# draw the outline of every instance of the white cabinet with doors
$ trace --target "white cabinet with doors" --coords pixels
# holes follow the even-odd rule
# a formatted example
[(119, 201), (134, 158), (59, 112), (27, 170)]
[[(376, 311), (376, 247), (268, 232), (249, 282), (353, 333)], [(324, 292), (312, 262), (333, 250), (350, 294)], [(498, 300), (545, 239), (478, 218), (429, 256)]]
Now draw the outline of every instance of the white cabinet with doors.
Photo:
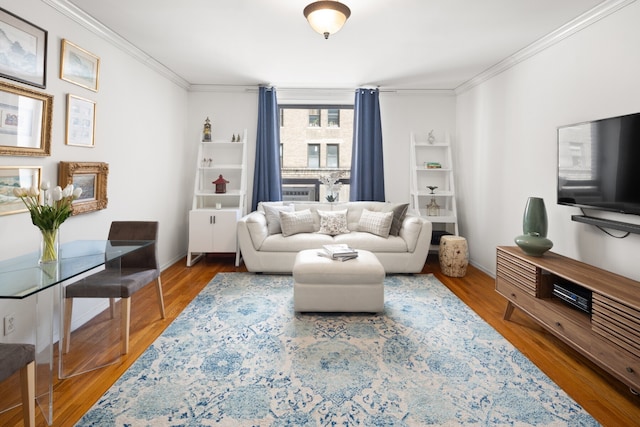
[[(441, 142), (437, 139), (429, 141), (429, 135), (418, 135), (412, 132), (410, 153), (411, 187), (410, 192), (412, 209), (432, 222), (434, 233), (445, 232), (458, 236), (458, 223), (450, 139), (447, 133)], [(430, 250), (435, 251), (439, 249), (439, 244), (432, 244)]]
[[(246, 213), (247, 200), (246, 190), (247, 154), (246, 149), (247, 133), (245, 129), (242, 134), (237, 136), (238, 141), (229, 141), (215, 140), (211, 142), (200, 142), (198, 152), (192, 209), (189, 214), (189, 244), (187, 256), (187, 266), (190, 266), (206, 253), (236, 253), (236, 267), (240, 262), (240, 255), (237, 240), (236, 228), (238, 219)], [(216, 192), (216, 182), (220, 177), (226, 181), (225, 192)]]

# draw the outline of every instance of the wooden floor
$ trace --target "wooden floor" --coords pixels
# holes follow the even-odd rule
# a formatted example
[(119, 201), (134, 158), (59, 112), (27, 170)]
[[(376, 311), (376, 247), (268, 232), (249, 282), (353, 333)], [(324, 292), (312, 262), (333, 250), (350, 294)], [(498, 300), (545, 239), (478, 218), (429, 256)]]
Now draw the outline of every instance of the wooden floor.
[[(502, 319), (507, 300), (495, 293), (493, 279), (477, 269), (470, 266), (465, 277), (456, 279), (441, 275), (436, 255), (430, 255), (422, 273), (433, 273), (443, 283), (530, 359), (604, 426), (640, 426), (640, 397), (631, 394), (627, 387), (610, 376), (540, 327), (516, 309), (510, 322)], [(54, 383), (54, 426), (72, 426), (127, 369), (180, 313), (217, 272), (247, 271), (242, 267), (234, 267), (234, 258), (224, 258), (209, 256), (190, 268), (185, 267), (185, 260), (181, 260), (162, 273), (167, 319), (160, 320), (154, 286), (148, 286), (132, 297), (132, 319), (130, 351), (119, 363), (88, 373)], [(21, 407), (0, 414), (0, 426), (22, 426)], [(38, 409), (36, 421), (37, 426), (46, 426), (44, 418)], [(81, 358), (89, 357), (85, 354), (77, 354)]]

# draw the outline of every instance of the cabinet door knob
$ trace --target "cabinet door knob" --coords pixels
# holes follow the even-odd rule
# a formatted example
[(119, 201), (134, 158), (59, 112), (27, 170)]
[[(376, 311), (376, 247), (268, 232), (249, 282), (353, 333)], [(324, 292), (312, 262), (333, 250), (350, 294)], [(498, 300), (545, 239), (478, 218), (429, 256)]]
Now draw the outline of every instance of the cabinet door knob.
[(633, 368), (629, 367), (627, 367), (626, 370), (628, 373), (632, 373), (634, 372)]
[(556, 322), (555, 324), (557, 327), (561, 327), (562, 326), (560, 322)]

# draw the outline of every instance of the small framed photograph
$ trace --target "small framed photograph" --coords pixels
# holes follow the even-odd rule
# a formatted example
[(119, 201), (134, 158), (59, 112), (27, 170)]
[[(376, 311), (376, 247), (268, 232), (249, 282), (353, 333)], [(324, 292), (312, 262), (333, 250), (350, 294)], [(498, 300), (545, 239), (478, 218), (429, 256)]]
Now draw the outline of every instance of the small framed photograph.
[(73, 95), (67, 94), (67, 112), (66, 135), (66, 145), (89, 147), (94, 147), (96, 107), (96, 102)]
[(0, 82), (0, 155), (17, 156), (50, 156), (52, 120), (53, 96), (22, 87)]
[(14, 196), (13, 191), (16, 188), (24, 187), (22, 188), (40, 187), (42, 171), (41, 167), (33, 166), (0, 166), (0, 215), (8, 215), (27, 211), (26, 207), (20, 198)]
[(60, 74), (61, 79), (96, 92), (98, 91), (98, 85), (100, 58), (63, 38), (61, 51)]
[(99, 162), (59, 162), (59, 168), (58, 185), (64, 188), (69, 184), (73, 184), (75, 188), (82, 188), (82, 192), (79, 198), (73, 202), (72, 207), (73, 215), (106, 209), (108, 201), (107, 196), (107, 179), (109, 167), (107, 163)]
[(5, 10), (0, 8), (0, 32), (4, 36), (0, 46), (0, 76), (19, 82), (42, 88), (46, 88), (46, 73), (47, 43), (48, 33), (43, 29)]

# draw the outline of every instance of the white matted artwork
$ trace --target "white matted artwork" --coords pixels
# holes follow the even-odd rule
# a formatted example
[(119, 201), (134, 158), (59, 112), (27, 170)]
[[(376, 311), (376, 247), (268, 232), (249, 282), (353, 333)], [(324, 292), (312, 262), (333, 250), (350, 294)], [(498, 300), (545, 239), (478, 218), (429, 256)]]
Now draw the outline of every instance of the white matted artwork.
[(74, 44), (63, 38), (61, 52), (60, 75), (61, 79), (96, 92), (98, 91), (98, 81), (100, 60), (97, 56)]
[(66, 144), (75, 146), (94, 147), (96, 103), (90, 100), (73, 95), (68, 94), (67, 99), (67, 114), (66, 137)]

